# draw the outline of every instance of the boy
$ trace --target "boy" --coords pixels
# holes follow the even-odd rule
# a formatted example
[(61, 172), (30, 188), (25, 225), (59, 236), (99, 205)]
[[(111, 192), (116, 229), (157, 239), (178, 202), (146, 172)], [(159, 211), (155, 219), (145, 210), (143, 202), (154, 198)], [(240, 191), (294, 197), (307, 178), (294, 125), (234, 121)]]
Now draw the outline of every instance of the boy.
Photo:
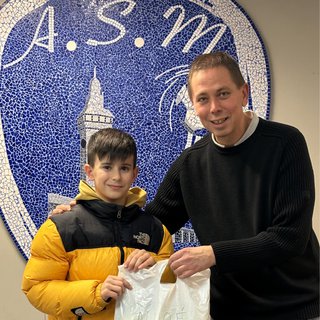
[(95, 188), (90, 187), (85, 181), (80, 181), (77, 203), (70, 214), (53, 216), (42, 225), (35, 237), (31, 249), (31, 256), (24, 271), (22, 289), (32, 304), (41, 311), (49, 315), (49, 319), (113, 319), (116, 299), (121, 296), (126, 289), (132, 289), (130, 284), (124, 279), (117, 276), (118, 265), (123, 264), (130, 270), (135, 271), (154, 264), (158, 260), (168, 258), (173, 252), (171, 236), (165, 227), (154, 217), (146, 214), (140, 209), (145, 205), (146, 192), (138, 187), (130, 188), (138, 173), (136, 165), (137, 152), (135, 142), (129, 134), (115, 128), (107, 128), (94, 133), (88, 142), (88, 163), (83, 166), (88, 178), (94, 182)]

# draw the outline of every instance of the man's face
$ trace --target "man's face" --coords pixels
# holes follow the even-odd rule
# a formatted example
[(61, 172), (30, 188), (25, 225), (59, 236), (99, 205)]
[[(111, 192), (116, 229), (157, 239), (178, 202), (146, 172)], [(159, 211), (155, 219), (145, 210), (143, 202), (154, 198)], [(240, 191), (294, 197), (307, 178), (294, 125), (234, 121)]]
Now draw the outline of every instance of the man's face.
[(232, 79), (229, 72), (225, 67), (220, 66), (214, 68), (199, 70), (194, 73), (190, 83), (192, 92), (192, 102), (195, 108), (196, 113), (199, 117), (204, 127), (214, 135), (217, 142), (226, 146), (232, 146), (242, 137), (247, 127), (247, 118), (243, 112), (242, 107), (246, 105), (248, 100), (248, 86), (245, 84), (238, 88)]
[(120, 160), (110, 161), (109, 157), (106, 157), (101, 160), (96, 156), (95, 162), (93, 167), (87, 164), (85, 166), (85, 170), (89, 178), (94, 181), (95, 189), (98, 196), (103, 200), (109, 203), (114, 203), (120, 205), (125, 205), (129, 189), (136, 178), (138, 172), (138, 168), (133, 166), (134, 158), (133, 156), (128, 157), (125, 161)]

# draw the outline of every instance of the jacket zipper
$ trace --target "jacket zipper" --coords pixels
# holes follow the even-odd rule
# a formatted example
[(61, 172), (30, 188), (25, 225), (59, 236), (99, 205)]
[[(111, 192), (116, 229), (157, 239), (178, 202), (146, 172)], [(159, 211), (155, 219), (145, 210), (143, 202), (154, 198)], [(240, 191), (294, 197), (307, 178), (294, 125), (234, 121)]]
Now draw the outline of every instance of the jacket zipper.
[[(120, 264), (121, 266), (124, 262), (124, 250), (120, 242), (120, 238), (119, 235), (117, 241), (120, 252)], [(120, 220), (122, 216), (122, 209), (119, 209), (117, 213), (117, 219)], [(117, 225), (117, 234), (120, 235), (119, 228), (120, 230), (118, 222)]]

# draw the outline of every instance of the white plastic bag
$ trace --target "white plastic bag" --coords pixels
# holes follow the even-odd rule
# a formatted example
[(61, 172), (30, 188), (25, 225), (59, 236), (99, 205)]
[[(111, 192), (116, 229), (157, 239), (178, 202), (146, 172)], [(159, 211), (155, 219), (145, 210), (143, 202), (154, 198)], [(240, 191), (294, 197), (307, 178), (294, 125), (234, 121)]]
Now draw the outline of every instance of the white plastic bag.
[(169, 260), (161, 260), (149, 269), (144, 269), (137, 272), (128, 272), (123, 265), (119, 266), (119, 275), (129, 281), (133, 288), (132, 290), (126, 290), (122, 297), (116, 301), (115, 320), (206, 320), (210, 319), (210, 309), (209, 305), (210, 295), (210, 269), (205, 270), (185, 279), (177, 279), (176, 283), (160, 283), (161, 276)]

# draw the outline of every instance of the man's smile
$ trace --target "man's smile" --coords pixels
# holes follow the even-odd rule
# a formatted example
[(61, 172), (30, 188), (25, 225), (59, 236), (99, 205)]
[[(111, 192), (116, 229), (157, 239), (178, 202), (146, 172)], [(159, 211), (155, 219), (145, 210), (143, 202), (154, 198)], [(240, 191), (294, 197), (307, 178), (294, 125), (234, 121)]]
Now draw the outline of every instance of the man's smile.
[(227, 117), (217, 120), (211, 120), (212, 123), (216, 125), (218, 125), (223, 123), (229, 118)]

